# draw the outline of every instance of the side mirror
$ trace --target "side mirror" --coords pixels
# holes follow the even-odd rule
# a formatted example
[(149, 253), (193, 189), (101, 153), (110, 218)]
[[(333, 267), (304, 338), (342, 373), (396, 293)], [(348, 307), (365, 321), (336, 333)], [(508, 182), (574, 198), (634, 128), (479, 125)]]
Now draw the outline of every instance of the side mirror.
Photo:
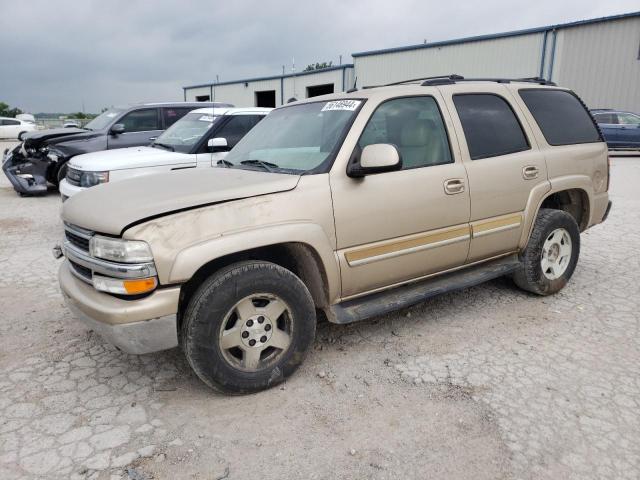
[(373, 144), (365, 146), (361, 153), (359, 162), (355, 162), (349, 165), (347, 172), (348, 176), (354, 178), (360, 178), (367, 175), (393, 171), (402, 169), (402, 162), (399, 151), (395, 145), (389, 144)]
[(207, 146), (210, 151), (228, 151), (229, 149), (227, 139), (220, 137), (208, 139)]
[(124, 124), (118, 123), (119, 124), (115, 124), (111, 127), (110, 132), (112, 135), (116, 135), (124, 133), (126, 129)]

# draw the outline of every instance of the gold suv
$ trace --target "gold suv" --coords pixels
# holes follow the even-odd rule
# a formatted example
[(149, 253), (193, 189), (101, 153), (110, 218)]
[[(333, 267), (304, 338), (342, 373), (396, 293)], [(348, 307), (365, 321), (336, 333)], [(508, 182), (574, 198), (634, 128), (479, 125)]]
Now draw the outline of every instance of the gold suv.
[(103, 185), (78, 194), (64, 204), (62, 215), (66, 232), (59, 281), (69, 305), (83, 321), (127, 353), (145, 353), (181, 346), (192, 368), (203, 381), (216, 390), (231, 393), (252, 392), (278, 384), (295, 371), (313, 342), (319, 312), (332, 322), (348, 324), (410, 305), (440, 293), (466, 287), (503, 275), (511, 275), (518, 286), (541, 296), (556, 293), (568, 282), (578, 262), (581, 232), (605, 219), (610, 208), (607, 146), (586, 107), (574, 93), (538, 79), (512, 80), (469, 80), (454, 75), (313, 98), (279, 107), (249, 132), (215, 169), (178, 171)]

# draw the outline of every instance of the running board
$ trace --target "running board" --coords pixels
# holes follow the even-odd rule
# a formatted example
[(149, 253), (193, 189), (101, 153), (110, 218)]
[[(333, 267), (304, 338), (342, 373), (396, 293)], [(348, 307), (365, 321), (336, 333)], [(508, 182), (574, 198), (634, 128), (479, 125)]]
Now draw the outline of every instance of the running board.
[(330, 321), (340, 324), (346, 324), (371, 318), (414, 305), (434, 296), (471, 287), (513, 272), (521, 265), (516, 253), (507, 257), (434, 277), (414, 283), (402, 285), (398, 287), (340, 303), (329, 307), (333, 317)]

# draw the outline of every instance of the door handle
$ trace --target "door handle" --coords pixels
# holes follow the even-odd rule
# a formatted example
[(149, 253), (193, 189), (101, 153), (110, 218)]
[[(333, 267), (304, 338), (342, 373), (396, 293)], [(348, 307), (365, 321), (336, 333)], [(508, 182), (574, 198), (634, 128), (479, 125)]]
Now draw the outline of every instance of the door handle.
[(446, 194), (451, 195), (461, 193), (465, 191), (465, 187), (463, 179), (449, 179), (444, 182), (444, 189)]
[(539, 174), (539, 169), (535, 166), (525, 166), (522, 171), (523, 178), (526, 180), (529, 180), (537, 178)]

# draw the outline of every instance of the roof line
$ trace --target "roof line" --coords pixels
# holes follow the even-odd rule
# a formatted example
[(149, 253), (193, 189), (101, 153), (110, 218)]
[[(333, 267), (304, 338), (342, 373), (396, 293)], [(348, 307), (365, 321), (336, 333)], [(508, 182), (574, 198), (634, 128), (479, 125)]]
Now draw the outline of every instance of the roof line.
[(609, 16), (558, 24), (493, 34), (488, 34), (441, 41), (428, 43), (397, 47), (353, 53), (352, 58), (361, 57), (381, 54), (392, 53), (452, 45), (494, 39), (538, 33), (546, 31), (572, 27), (622, 19), (636, 17), (640, 16), (640, 11), (633, 12)]
[(343, 70), (347, 68), (353, 68), (354, 64), (344, 64), (340, 65), (320, 69), (280, 75), (276, 75), (243, 79), (234, 80), (222, 82), (216, 82), (194, 85), (184, 86), (183, 89), (188, 89), (205, 87), (229, 85), (232, 84), (254, 82), (258, 81), (277, 80), (281, 78), (288, 78), (333, 71), (339, 70)]

